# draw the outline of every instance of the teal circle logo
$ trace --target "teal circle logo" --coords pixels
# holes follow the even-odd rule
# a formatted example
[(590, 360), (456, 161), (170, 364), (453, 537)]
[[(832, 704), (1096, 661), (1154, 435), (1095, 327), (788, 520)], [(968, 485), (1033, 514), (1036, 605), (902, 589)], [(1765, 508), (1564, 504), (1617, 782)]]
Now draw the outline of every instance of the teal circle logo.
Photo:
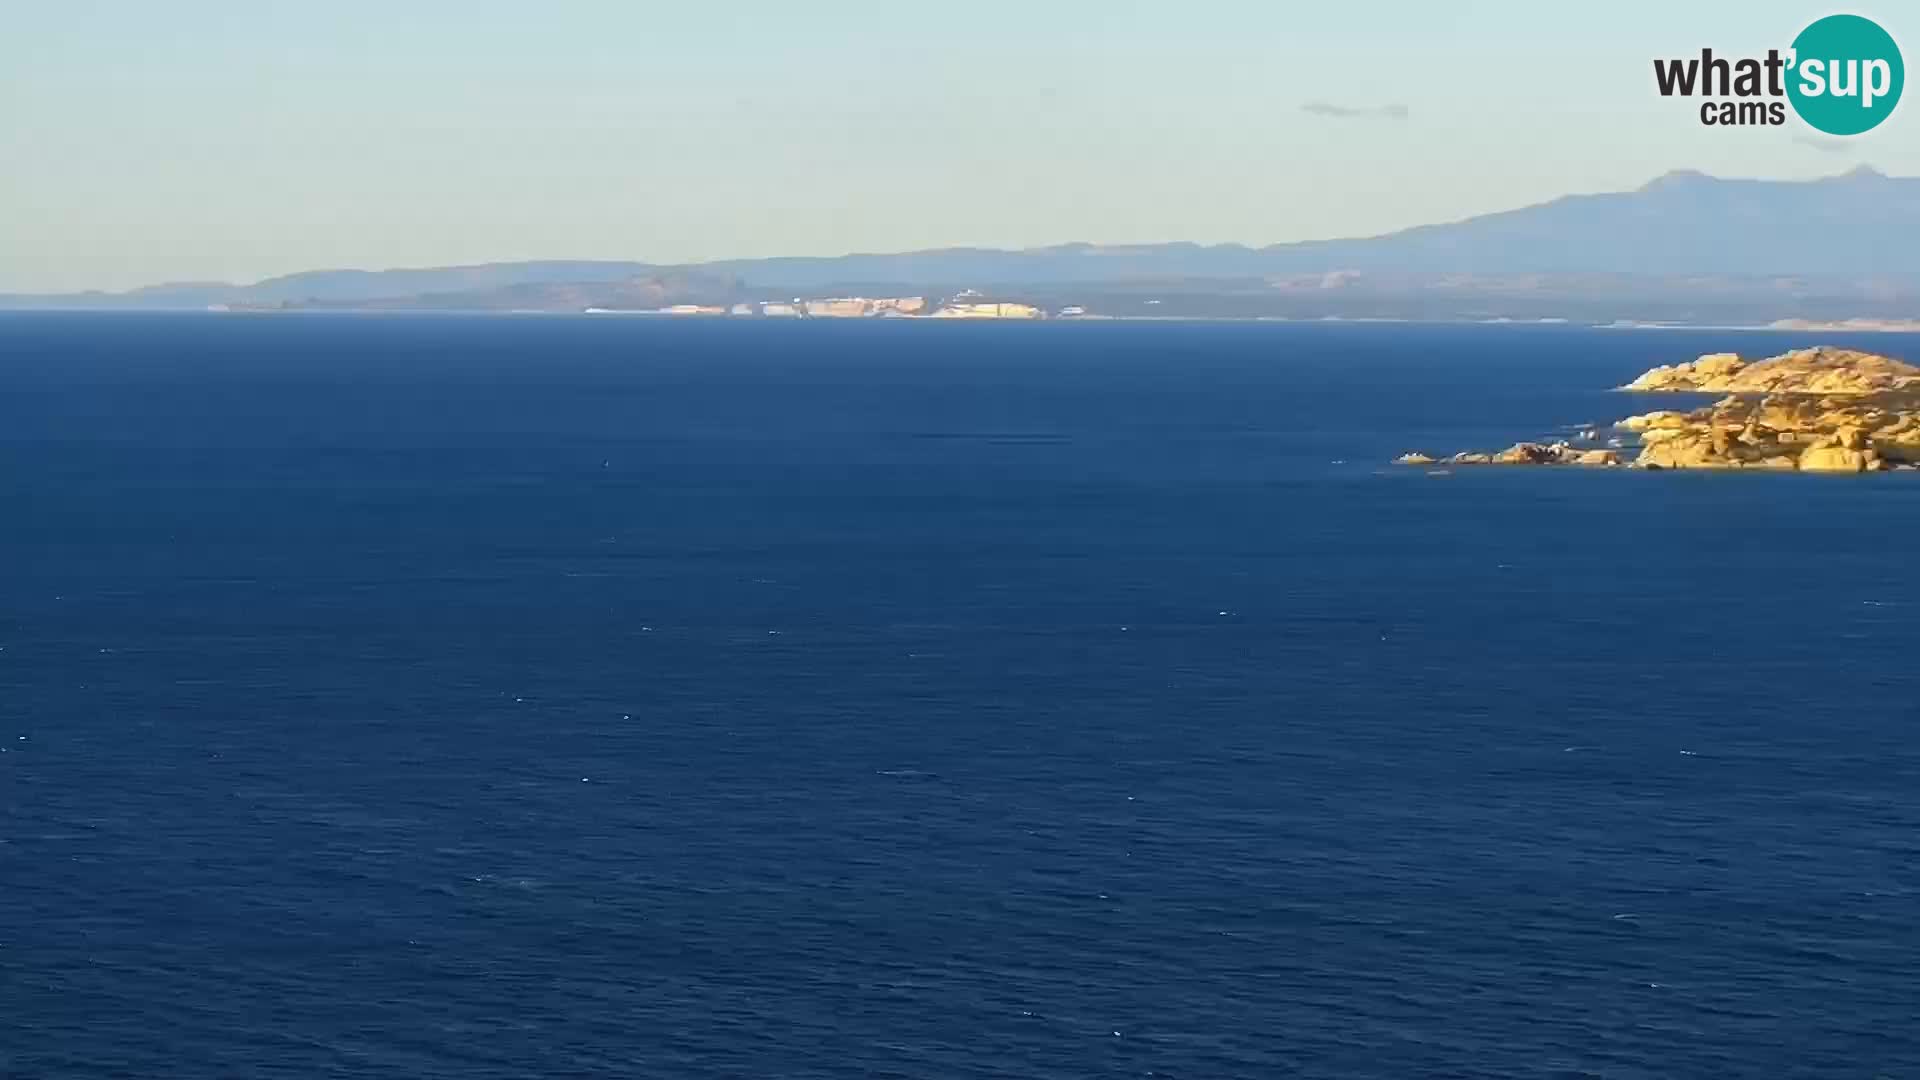
[(1899, 102), (1904, 83), (1904, 67), (1900, 51), (1892, 36), (1875, 22), (1861, 16), (1844, 14), (1825, 17), (1806, 27), (1793, 42), (1793, 57), (1787, 92), (1793, 107), (1804, 122), (1824, 133), (1842, 137), (1868, 132), (1885, 120)]

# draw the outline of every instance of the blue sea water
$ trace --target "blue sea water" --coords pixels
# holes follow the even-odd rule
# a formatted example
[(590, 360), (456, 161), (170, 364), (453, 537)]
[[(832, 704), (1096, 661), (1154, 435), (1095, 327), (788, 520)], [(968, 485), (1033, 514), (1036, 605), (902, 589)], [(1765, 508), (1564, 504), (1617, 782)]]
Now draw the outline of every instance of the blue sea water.
[[(11, 315), (0, 322), (0, 1073), (9, 1077), (1847, 1077), (1920, 1075), (1919, 480), (1387, 467), (1401, 450), (1494, 447), (1651, 407), (1606, 391), (1644, 368), (1724, 347), (1762, 354), (1814, 339), (1754, 333), (1361, 325), (759, 323), (583, 318)], [(1864, 335), (1852, 343), (1920, 359), (1920, 338)]]

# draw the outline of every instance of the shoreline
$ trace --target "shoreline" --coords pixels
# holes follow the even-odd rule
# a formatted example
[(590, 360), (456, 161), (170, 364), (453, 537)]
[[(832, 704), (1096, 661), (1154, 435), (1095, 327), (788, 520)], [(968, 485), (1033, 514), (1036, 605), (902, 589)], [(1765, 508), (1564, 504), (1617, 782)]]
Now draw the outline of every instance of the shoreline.
[(1920, 334), (1920, 322), (1888, 321), (1777, 323), (1681, 323), (1617, 321), (1597, 322), (1560, 318), (1429, 319), (1396, 317), (1328, 317), (1168, 315), (1113, 315), (1093, 314), (1034, 318), (1000, 317), (939, 318), (924, 316), (799, 317), (685, 313), (616, 309), (559, 311), (542, 309), (469, 310), (434, 308), (363, 308), (339, 307), (210, 309), (204, 308), (80, 307), (0, 307), (0, 315), (196, 315), (219, 316), (415, 316), (518, 318), (616, 318), (698, 323), (981, 323), (1012, 324), (1137, 323), (1270, 324), (1301, 326), (1388, 326), (1558, 328), (1630, 332), (1663, 331), (1806, 334)]
[(1645, 470), (1759, 470), (1777, 472), (1857, 473), (1920, 470), (1920, 367), (1888, 356), (1822, 344), (1751, 362), (1733, 351), (1702, 354), (1697, 360), (1652, 368), (1614, 392), (1633, 394), (1678, 394), (1719, 399), (1693, 408), (1663, 408), (1585, 427), (1553, 442), (1520, 441), (1504, 450), (1433, 454), (1414, 449), (1395, 459), (1395, 464), (1428, 468), (1513, 465)]

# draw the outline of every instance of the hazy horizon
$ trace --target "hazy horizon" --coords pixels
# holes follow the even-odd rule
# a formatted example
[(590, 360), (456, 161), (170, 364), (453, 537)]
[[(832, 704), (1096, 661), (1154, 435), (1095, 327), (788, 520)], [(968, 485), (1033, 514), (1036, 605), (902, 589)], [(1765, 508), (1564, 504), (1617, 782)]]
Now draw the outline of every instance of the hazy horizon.
[[(114, 290), (172, 281), (248, 282), (307, 269), (461, 265), (534, 259), (626, 260), (665, 264), (973, 246), (1020, 249), (1060, 243), (1276, 243), (1378, 234), (1590, 192), (1628, 190), (1675, 168), (1731, 177), (1810, 179), (1868, 163), (1891, 175), (1920, 175), (1920, 148), (1904, 115), (1853, 141), (1810, 138), (1804, 127), (1711, 131), (1652, 87), (1652, 57), (1776, 47), (1828, 9), (1778, 2), (1676, 6), (1631, 0), (1589, 14), (1503, 1), (1460, 12), (1395, 0), (1289, 10), (1237, 0), (1167, 6), (1065, 3), (1042, 9), (988, 0), (958, 12), (847, 1), (799, 18), (786, 6), (747, 0), (720, 14), (583, 0), (531, 12), (503, 3), (336, 4), (322, 13), (245, 9), (199, 0), (166, 6), (82, 0), (21, 11), (0, 48), (0, 130), (14, 149), (0, 183), (0, 292)], [(1909, 41), (1900, 20), (1872, 5), (1857, 9)]]

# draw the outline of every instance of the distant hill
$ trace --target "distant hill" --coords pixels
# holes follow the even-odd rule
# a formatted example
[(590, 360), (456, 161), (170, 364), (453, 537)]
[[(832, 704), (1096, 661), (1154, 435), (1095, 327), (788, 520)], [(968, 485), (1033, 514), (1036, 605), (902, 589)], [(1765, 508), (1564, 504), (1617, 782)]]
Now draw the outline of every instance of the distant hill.
[(806, 287), (838, 282), (987, 283), (998, 285), (1110, 282), (1143, 277), (1233, 277), (1352, 270), (1406, 273), (1549, 274), (1887, 275), (1920, 277), (1920, 178), (1891, 178), (1863, 166), (1843, 175), (1812, 181), (1725, 180), (1694, 172), (1672, 172), (1630, 192), (1568, 196), (1534, 206), (1367, 238), (1252, 247), (1182, 243), (1127, 246), (1073, 244), (1020, 251), (950, 249), (894, 254), (722, 262), (710, 266), (759, 283)]
[[(1564, 280), (1546, 293), (1578, 292), (1578, 279), (1606, 275), (1620, 294), (1669, 294), (1697, 276), (1721, 313), (1751, 302), (1756, 317), (1830, 316), (1896, 309), (1907, 314), (1920, 272), (1920, 178), (1891, 178), (1864, 166), (1842, 175), (1811, 181), (1723, 180), (1695, 172), (1672, 172), (1630, 192), (1565, 196), (1542, 204), (1374, 237), (1256, 247), (1183, 243), (1120, 246), (1079, 243), (1024, 250), (953, 248), (904, 253), (732, 260), (680, 268), (633, 262), (524, 262), (387, 271), (321, 270), (244, 285), (185, 283), (114, 293), (0, 297), (0, 307), (343, 307), (579, 310), (582, 306), (629, 307), (654, 303), (705, 302), (851, 291), (941, 294), (965, 288), (1054, 294), (1127, 292), (1148, 288), (1189, 295), (1244, 295), (1270, 287), (1289, 293), (1287, 312), (1313, 309), (1298, 287), (1302, 276), (1327, 275), (1328, 292), (1387, 274), (1406, 295), (1452, 290), (1445, 304), (1414, 304), (1419, 310), (1482, 311), (1488, 304), (1453, 303), (1489, 278), (1502, 282), (1486, 299), (1529, 290), (1528, 275)], [(1825, 297), (1819, 311), (1793, 307), (1765, 310), (1770, 297)], [(1262, 311), (1258, 303), (1236, 303), (1232, 310)]]
[(1804, 182), (1717, 179), (1697, 172), (1671, 172), (1631, 192), (1565, 197), (1536, 206), (1473, 218), (1453, 224), (1424, 226), (1377, 238), (1264, 249), (1275, 260), (1297, 261), (1297, 268), (1394, 269), (1419, 272), (1538, 273), (1618, 273), (1893, 276), (1920, 276), (1920, 178), (1890, 178), (1864, 166), (1839, 176)]
[(516, 311), (651, 310), (680, 304), (729, 305), (742, 296), (743, 284), (732, 276), (697, 270), (659, 272), (604, 281), (532, 281), (490, 286), (481, 283), (471, 289), (414, 293), (397, 296), (336, 300), (314, 299), (255, 305), (282, 309), (350, 307), (357, 310)]
[(424, 269), (310, 271), (271, 279), (241, 289), (245, 301), (253, 303), (290, 303), (370, 300), (433, 293), (468, 293), (505, 287), (612, 282), (644, 276), (656, 268), (643, 263), (602, 261), (535, 261)]
[(433, 268), (377, 270), (316, 270), (267, 279), (250, 285), (199, 282), (156, 285), (121, 293), (92, 292), (73, 294), (39, 295), (0, 294), (0, 307), (169, 308), (313, 306), (335, 304), (353, 305), (438, 294), (472, 294), (495, 289), (561, 284), (585, 285), (643, 278), (657, 268), (645, 263), (602, 261), (530, 261)]

